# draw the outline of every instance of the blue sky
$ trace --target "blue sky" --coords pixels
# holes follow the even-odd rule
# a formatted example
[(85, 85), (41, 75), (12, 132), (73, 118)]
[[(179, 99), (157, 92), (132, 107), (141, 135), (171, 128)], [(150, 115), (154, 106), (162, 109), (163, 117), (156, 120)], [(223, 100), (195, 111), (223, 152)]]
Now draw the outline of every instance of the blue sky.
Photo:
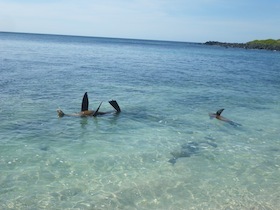
[(257, 39), (265, 39), (269, 38), (280, 39), (280, 0), (166, 0), (0, 0), (0, 31), (58, 34), (108, 37), (179, 41), (202, 42), (211, 40), (215, 41), (236, 42), (245, 42)]

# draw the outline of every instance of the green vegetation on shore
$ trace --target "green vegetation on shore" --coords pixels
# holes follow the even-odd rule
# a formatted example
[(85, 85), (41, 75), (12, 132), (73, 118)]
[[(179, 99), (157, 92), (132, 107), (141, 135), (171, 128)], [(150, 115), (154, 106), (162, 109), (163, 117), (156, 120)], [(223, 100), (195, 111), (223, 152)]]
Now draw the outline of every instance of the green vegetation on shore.
[(280, 50), (280, 39), (276, 40), (272, 39), (269, 39), (265, 40), (256, 40), (245, 43), (251, 48), (254, 49), (259, 49), (276, 50)]
[(273, 50), (280, 51), (280, 39), (276, 40), (272, 39), (268, 39), (264, 40), (256, 40), (245, 43), (228, 43), (213, 41), (209, 41), (203, 44), (210, 45), (214, 45), (226, 47), (232, 47), (250, 49), (258, 49)]

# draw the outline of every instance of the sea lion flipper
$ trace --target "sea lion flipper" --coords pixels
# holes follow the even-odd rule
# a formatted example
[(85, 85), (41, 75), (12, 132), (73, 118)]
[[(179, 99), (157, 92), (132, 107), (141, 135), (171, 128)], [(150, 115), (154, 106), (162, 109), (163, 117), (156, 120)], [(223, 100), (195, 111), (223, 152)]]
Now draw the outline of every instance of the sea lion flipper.
[(60, 109), (55, 110), (57, 111), (58, 117), (63, 117), (65, 115), (63, 111)]
[(114, 107), (117, 112), (121, 112), (121, 110), (117, 102), (118, 101), (112, 100), (108, 102)]
[(231, 121), (228, 122), (228, 123), (233, 126), (235, 127), (242, 126), (241, 124)]
[(216, 114), (216, 115), (220, 116), (221, 114), (224, 110), (225, 109), (221, 109), (217, 111)]
[(99, 106), (95, 112), (94, 111), (93, 117), (96, 117), (101, 106), (101, 104), (104, 102), (101, 102)]
[(81, 112), (86, 111), (88, 110), (88, 106), (89, 104), (87, 92), (84, 93), (86, 94), (84, 94), (81, 106)]
[(167, 162), (169, 162), (173, 165), (175, 165), (177, 158), (174, 157), (172, 158)]

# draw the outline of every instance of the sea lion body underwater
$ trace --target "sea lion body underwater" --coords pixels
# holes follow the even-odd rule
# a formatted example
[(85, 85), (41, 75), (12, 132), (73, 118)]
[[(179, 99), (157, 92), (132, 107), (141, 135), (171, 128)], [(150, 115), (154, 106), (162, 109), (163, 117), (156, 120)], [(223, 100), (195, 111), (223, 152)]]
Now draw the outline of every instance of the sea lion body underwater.
[(190, 157), (199, 153), (200, 149), (202, 149), (209, 146), (216, 148), (217, 146), (217, 144), (213, 142), (206, 141), (196, 142), (191, 142), (193, 141), (182, 144), (180, 150), (176, 150), (170, 153), (173, 157), (167, 162), (169, 162), (173, 165), (176, 163), (177, 159), (186, 157)]
[[(58, 117), (69, 116), (87, 117), (88, 116), (95, 117), (99, 115), (103, 115), (105, 114), (112, 113), (112, 111), (106, 112), (99, 112), (99, 110), (102, 104), (102, 101), (97, 109), (98, 110), (88, 110), (89, 101), (88, 98), (87, 92), (84, 93), (86, 94), (84, 94), (81, 106), (81, 112), (72, 114), (66, 114), (60, 109), (57, 110)], [(118, 104), (115, 100), (112, 100), (108, 102), (113, 106), (113, 108), (116, 110), (115, 113), (120, 113), (121, 111), (121, 110)]]
[(216, 113), (209, 113), (210, 119), (215, 118), (219, 120), (223, 121), (230, 124), (234, 126), (241, 126), (241, 124), (239, 124), (228, 119), (222, 116), (221, 117), (221, 113), (225, 110), (223, 109), (218, 110)]

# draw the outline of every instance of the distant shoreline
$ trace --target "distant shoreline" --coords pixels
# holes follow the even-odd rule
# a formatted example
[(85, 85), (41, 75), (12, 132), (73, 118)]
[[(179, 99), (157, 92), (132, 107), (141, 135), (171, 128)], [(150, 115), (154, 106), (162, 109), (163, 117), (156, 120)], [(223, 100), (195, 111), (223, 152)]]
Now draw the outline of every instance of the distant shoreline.
[(22, 32), (18, 32), (0, 31), (0, 35), (3, 34), (16, 34), (42, 36), (51, 36), (56, 37), (54, 36), (61, 37), (59, 36), (72, 37), (94, 38), (109, 39), (107, 40), (114, 39), (124, 40), (141, 41), (164, 42), (175, 43), (191, 43), (196, 44), (214, 46), (218, 46), (228, 48), (235, 48), (252, 49), (267, 50), (276, 51), (280, 51), (280, 39), (276, 40), (272, 39), (262, 40), (255, 40), (250, 42), (244, 43), (231, 43), (215, 41), (208, 41), (204, 43), (198, 42), (177, 41), (171, 40), (155, 40), (151, 39), (131, 38), (111, 37), (88, 36), (86, 35), (77, 35), (57, 34), (48, 34), (40, 33)]
[(266, 39), (268, 40), (256, 40), (245, 43), (230, 43), (214, 41), (208, 41), (204, 43), (206, 45), (219, 46), (227, 48), (239, 48), (250, 49), (269, 50), (276, 51), (280, 51), (280, 39), (276, 40), (270, 39)]

